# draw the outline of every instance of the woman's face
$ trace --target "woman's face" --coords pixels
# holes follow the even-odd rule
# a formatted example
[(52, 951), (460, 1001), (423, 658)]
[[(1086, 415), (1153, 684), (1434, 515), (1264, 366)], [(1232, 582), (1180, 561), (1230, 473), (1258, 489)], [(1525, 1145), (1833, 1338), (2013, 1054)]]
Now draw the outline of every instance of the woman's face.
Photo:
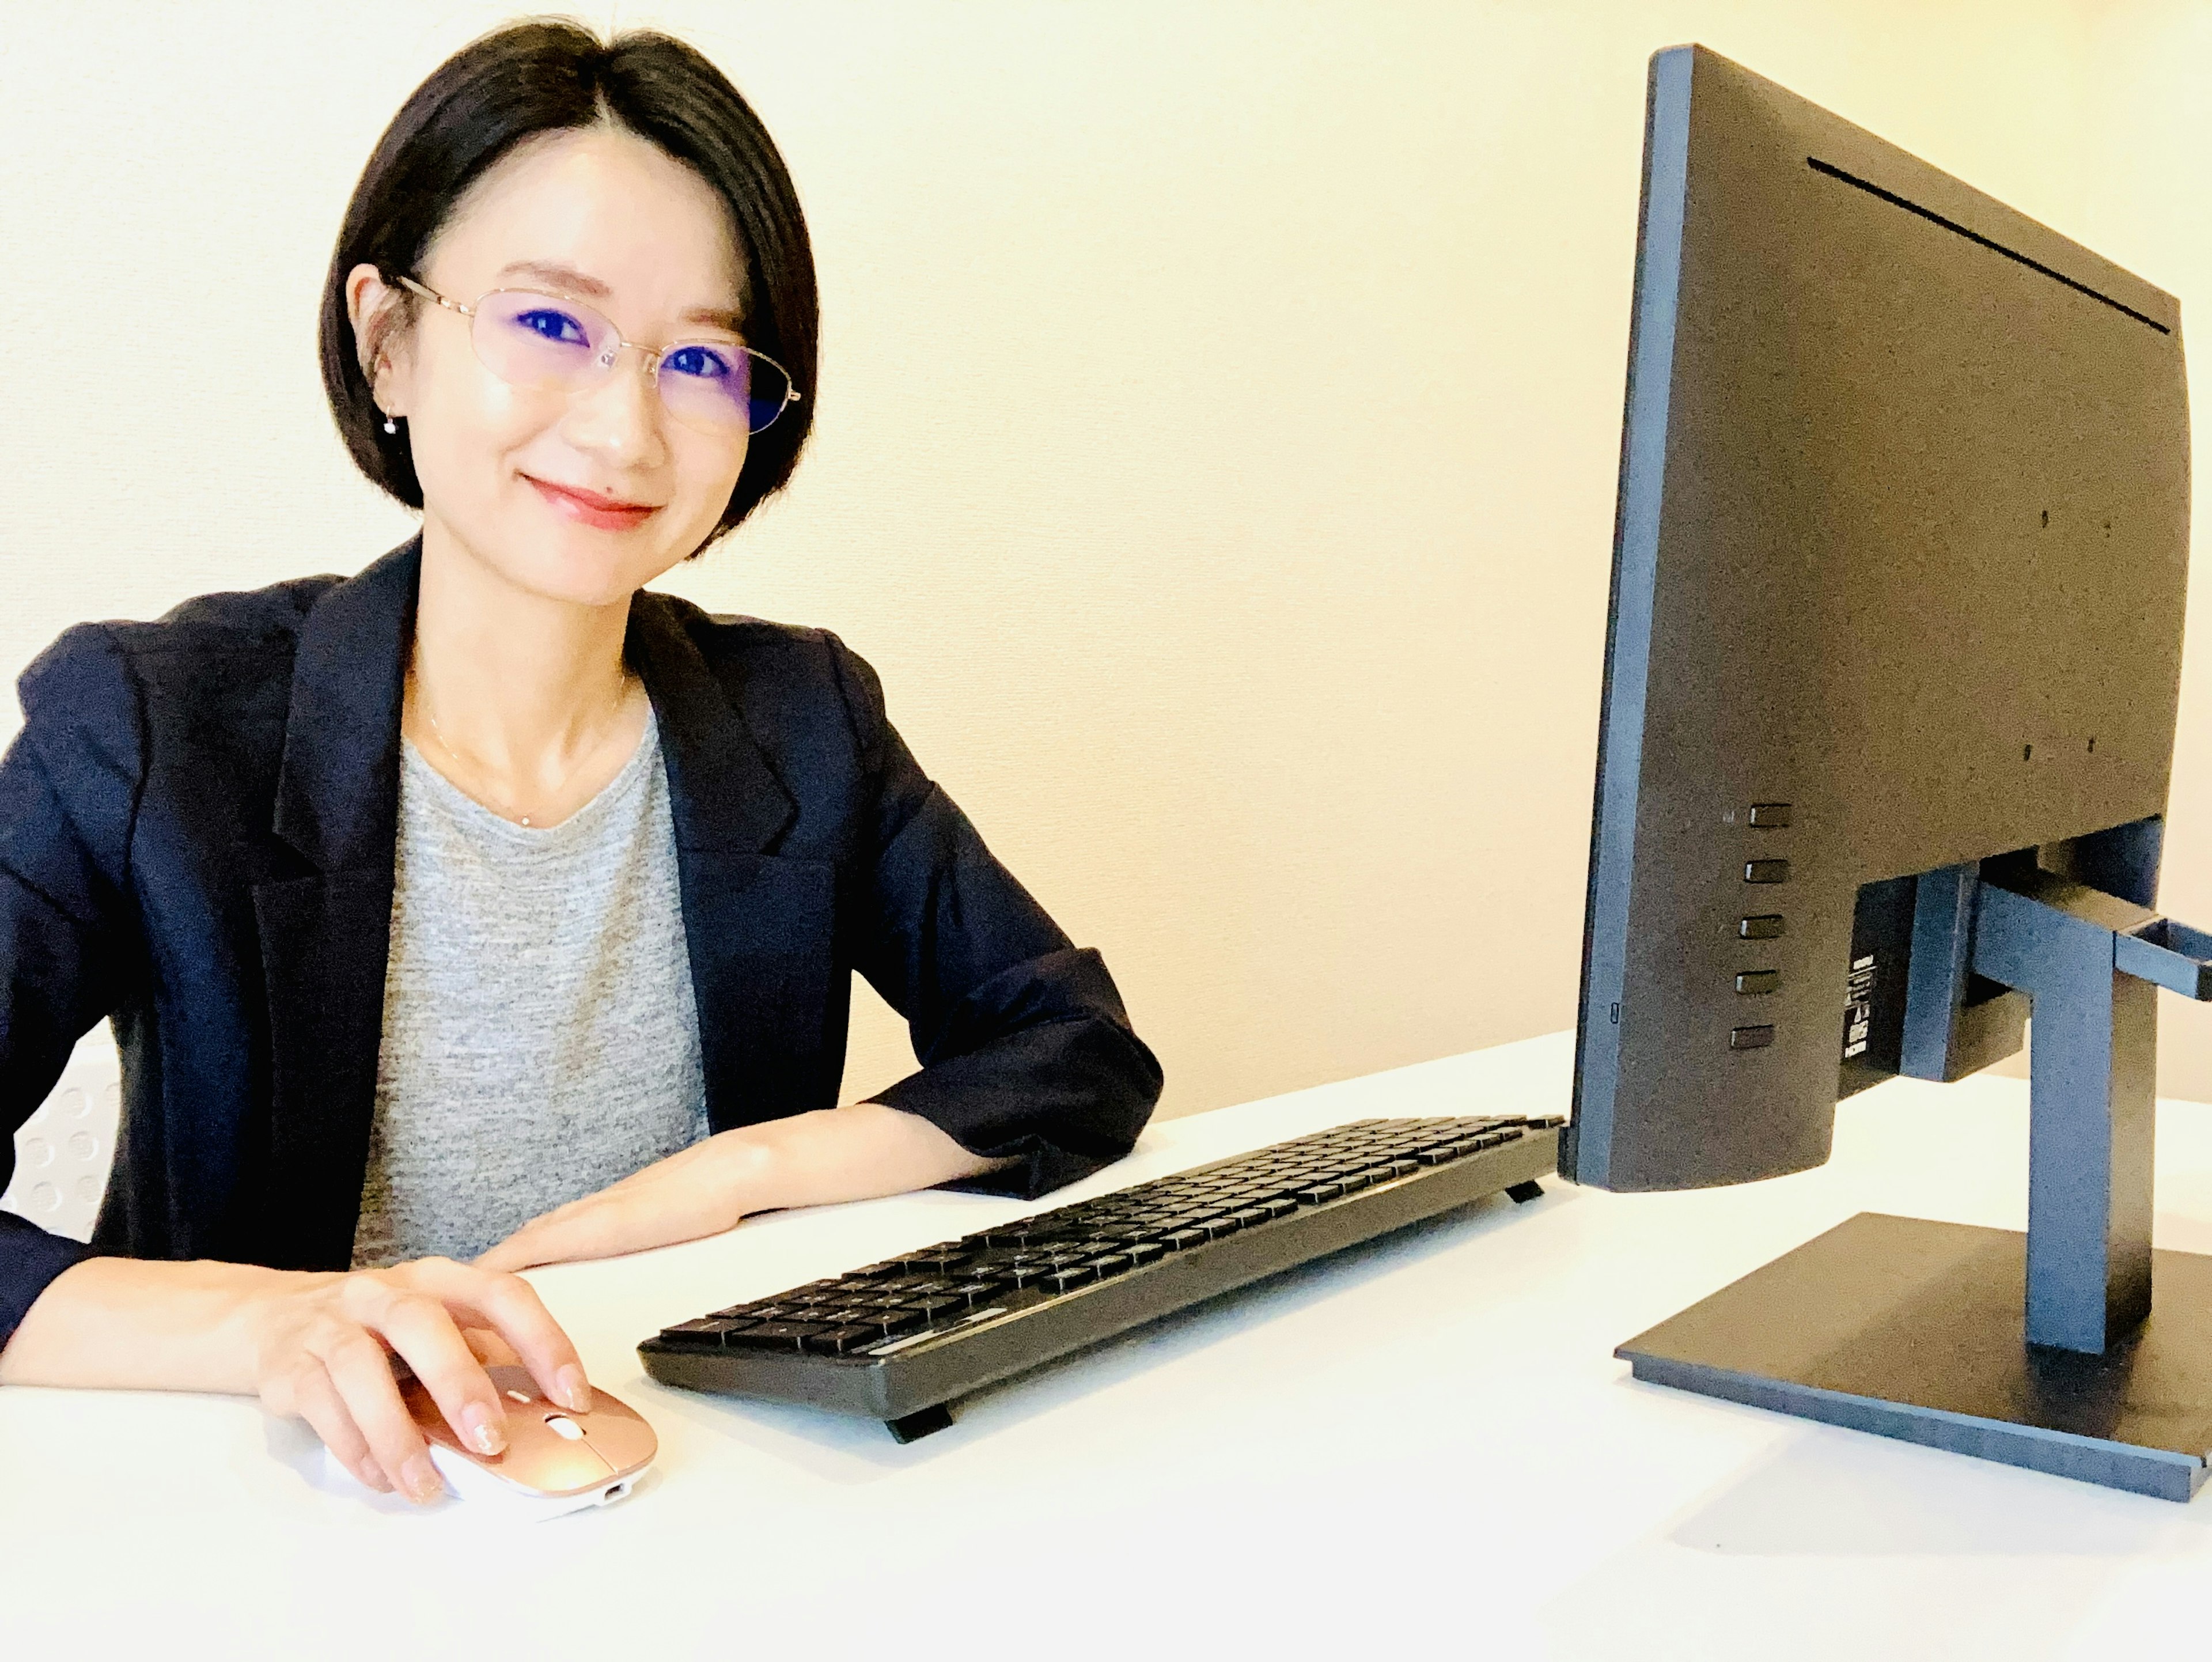
[[(615, 604), (696, 550), (720, 520), (746, 454), (744, 431), (704, 431), (672, 418), (640, 352), (620, 351), (611, 368), (577, 390), (512, 385), (478, 360), (469, 320), (419, 297), (415, 326), (390, 336), (374, 381), (382, 408), (404, 418), (423, 497), (424, 533), (532, 594), (586, 605)], [(414, 277), (446, 298), (469, 306), (494, 288), (528, 288), (584, 303), (604, 315), (625, 340), (652, 348), (719, 336), (734, 340), (743, 275), (725, 204), (699, 176), (646, 140), (619, 128), (599, 127), (552, 134), (526, 143), (485, 174), (457, 205)], [(365, 265), (348, 282), (356, 324), (397, 295)]]

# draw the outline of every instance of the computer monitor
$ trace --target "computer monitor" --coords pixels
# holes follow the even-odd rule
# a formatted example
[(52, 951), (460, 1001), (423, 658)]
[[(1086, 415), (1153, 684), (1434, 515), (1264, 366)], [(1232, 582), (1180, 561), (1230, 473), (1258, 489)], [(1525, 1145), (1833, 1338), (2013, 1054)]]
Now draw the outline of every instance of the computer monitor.
[[(1702, 47), (1653, 58), (1589, 876), (1571, 1176), (1608, 1190), (1670, 1190), (1766, 1178), (1824, 1162), (1837, 1099), (1899, 1070), (1916, 876), (2159, 817), (2166, 807), (2177, 703), (2188, 539), (2189, 437), (2178, 303), (2169, 295), (1930, 167)], [(1987, 1062), (2019, 1044), (2017, 998), (1980, 1045)]]
[[(2018, 1049), (2031, 1001), (2036, 1012), (2031, 1236), (2016, 1273), (2011, 1348), (2100, 1353), (2129, 1339), (2149, 1307), (2149, 1128), (2154, 983), (2202, 995), (2206, 941), (2151, 912), (2174, 738), (2188, 545), (2189, 441), (2179, 303), (2158, 289), (1892, 145), (1699, 46), (1652, 58), (1571, 1118), (1562, 1175), (1612, 1190), (1674, 1190), (1770, 1178), (1825, 1162), (1838, 1099), (1900, 1072), (1950, 1080)], [(1703, 1314), (1696, 1356), (1623, 1347), (1644, 1376), (1790, 1408), (1867, 1385), (1840, 1361), (1820, 1385), (1781, 1377), (1803, 1360), (1744, 1301)], [(1872, 1330), (1864, 1282), (1940, 1249), (1898, 1239), (1765, 1293), (1837, 1306), (1822, 1343), (1848, 1359)], [(1929, 1441), (1929, 1415), (1979, 1412), (1939, 1378), (1881, 1429)], [(1991, 1402), (2020, 1379), (1973, 1385)]]

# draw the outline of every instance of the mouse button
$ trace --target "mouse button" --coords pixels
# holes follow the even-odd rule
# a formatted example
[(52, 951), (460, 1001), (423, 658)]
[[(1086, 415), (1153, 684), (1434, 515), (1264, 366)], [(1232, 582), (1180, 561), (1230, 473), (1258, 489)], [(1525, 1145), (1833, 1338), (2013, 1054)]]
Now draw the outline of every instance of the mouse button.
[(500, 1456), (480, 1459), (479, 1464), (518, 1487), (547, 1495), (572, 1495), (603, 1483), (616, 1472), (586, 1439), (568, 1442), (538, 1419), (519, 1414), (511, 1417), (509, 1446)]
[(595, 1391), (595, 1409), (581, 1420), (584, 1433), (617, 1472), (633, 1471), (652, 1462), (658, 1453), (658, 1438), (649, 1423), (633, 1409), (602, 1391)]
[(534, 1403), (544, 1400), (528, 1369), (520, 1365), (496, 1363), (486, 1365), (485, 1372), (495, 1390), (504, 1397), (520, 1403)]

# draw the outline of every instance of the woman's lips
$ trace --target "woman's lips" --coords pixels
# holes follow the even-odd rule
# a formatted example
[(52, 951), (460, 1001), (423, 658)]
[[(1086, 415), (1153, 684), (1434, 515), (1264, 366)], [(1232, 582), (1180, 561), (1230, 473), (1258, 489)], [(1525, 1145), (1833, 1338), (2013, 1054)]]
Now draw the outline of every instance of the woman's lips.
[(604, 530), (617, 531), (635, 528), (659, 509), (657, 505), (634, 503), (574, 487), (562, 486), (525, 474), (529, 482), (556, 511), (580, 524)]

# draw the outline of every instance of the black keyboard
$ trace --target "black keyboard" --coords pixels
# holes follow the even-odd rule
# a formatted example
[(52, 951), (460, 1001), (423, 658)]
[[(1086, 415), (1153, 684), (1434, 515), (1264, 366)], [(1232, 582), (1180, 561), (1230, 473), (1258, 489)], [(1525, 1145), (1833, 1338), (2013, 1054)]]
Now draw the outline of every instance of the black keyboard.
[(1524, 1202), (1541, 1193), (1535, 1179), (1554, 1169), (1559, 1117), (1493, 1117), (1363, 1120), (1132, 1186), (666, 1328), (638, 1348), (648, 1373), (670, 1385), (803, 1403), (882, 1420), (902, 1443), (950, 1424), (949, 1402), (982, 1385), (1230, 1290), (1499, 1190)]

